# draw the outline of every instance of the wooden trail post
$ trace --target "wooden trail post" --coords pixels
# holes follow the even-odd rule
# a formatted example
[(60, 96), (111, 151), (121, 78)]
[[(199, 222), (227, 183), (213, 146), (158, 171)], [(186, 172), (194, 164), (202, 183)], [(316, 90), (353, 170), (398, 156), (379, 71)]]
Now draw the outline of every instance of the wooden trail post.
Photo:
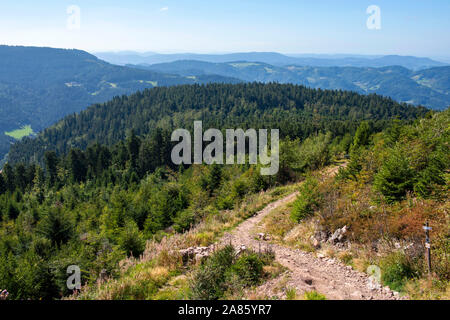
[(429, 228), (429, 223), (427, 220), (426, 223), (423, 227), (424, 231), (425, 229), (426, 239), (425, 246), (426, 250), (425, 257), (427, 262), (428, 270), (429, 274), (431, 274), (431, 246), (430, 242), (429, 231), (433, 229), (430, 226)]

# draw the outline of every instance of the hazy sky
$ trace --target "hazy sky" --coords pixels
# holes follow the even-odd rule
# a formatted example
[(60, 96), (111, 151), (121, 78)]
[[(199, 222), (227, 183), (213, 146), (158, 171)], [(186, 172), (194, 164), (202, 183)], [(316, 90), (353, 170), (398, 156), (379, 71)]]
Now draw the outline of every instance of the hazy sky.
[[(0, 44), (45, 46), (82, 49), (89, 51), (101, 51), (124, 50), (170, 52), (199, 52), (274, 51), (286, 53), (347, 53), (370, 54), (394, 54), (441, 57), (450, 57), (450, 0), (353, 0), (226, 0), (221, 1), (211, 0), (41, 0), (0, 0)], [(369, 17), (366, 11), (370, 5), (377, 5), (381, 11), (381, 30), (368, 30), (366, 22)], [(80, 7), (80, 23), (77, 29), (76, 9), (69, 15), (67, 11), (72, 4)]]

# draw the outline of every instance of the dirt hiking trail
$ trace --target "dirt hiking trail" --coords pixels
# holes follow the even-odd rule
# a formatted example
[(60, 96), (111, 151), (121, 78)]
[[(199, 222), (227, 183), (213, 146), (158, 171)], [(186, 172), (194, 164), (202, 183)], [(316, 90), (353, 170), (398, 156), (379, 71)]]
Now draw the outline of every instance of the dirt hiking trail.
[[(280, 245), (257, 240), (255, 236), (258, 232), (258, 226), (266, 216), (270, 214), (274, 209), (294, 201), (299, 193), (296, 192), (268, 205), (254, 216), (246, 220), (230, 233), (225, 234), (221, 241), (222, 245), (231, 243), (236, 247), (246, 247), (255, 250), (264, 249), (269, 246), (275, 254), (276, 261), (288, 269), (288, 273), (271, 280), (257, 288), (257, 294), (269, 296), (275, 295), (280, 296), (279, 291), (280, 283), (286, 275), (283, 285), (286, 288), (295, 288), (299, 296), (303, 296), (305, 292), (314, 290), (324, 295), (331, 300), (396, 300), (401, 299), (396, 292), (380, 286), (374, 286), (372, 281), (367, 274), (355, 270), (351, 267), (345, 265), (336, 259), (315, 257), (314, 254), (295, 249), (288, 248)], [(324, 177), (331, 177), (337, 174), (340, 167), (334, 167), (323, 172)], [(285, 292), (280, 295), (285, 297)]]

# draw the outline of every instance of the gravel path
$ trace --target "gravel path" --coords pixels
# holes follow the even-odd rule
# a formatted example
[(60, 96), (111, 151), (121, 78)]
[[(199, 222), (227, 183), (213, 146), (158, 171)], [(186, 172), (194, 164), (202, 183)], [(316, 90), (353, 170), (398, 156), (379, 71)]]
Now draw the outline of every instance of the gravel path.
[[(298, 294), (302, 294), (307, 291), (315, 290), (332, 300), (394, 300), (401, 299), (396, 292), (380, 286), (373, 286), (367, 274), (357, 271), (335, 259), (327, 258), (317, 258), (313, 254), (275, 244), (271, 244), (255, 239), (258, 232), (257, 227), (265, 216), (269, 214), (276, 208), (288, 204), (296, 199), (297, 193), (294, 193), (268, 205), (254, 216), (246, 220), (230, 233), (225, 234), (221, 241), (224, 244), (232, 243), (236, 247), (244, 246), (256, 250), (270, 246), (276, 257), (276, 261), (290, 270), (285, 287), (295, 288)], [(270, 296), (276, 291), (281, 279), (276, 279), (270, 281), (258, 288), (258, 293)], [(339, 167), (327, 171), (325, 175), (332, 176), (338, 171)]]

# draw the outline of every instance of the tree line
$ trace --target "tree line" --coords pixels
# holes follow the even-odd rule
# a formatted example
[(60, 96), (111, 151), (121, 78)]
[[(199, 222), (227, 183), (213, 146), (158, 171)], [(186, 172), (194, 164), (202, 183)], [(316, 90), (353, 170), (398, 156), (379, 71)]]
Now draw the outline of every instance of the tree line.
[(95, 143), (112, 146), (125, 139), (132, 129), (139, 136), (149, 135), (158, 128), (171, 131), (178, 128), (192, 129), (194, 120), (202, 120), (205, 127), (222, 129), (229, 128), (280, 129), (281, 137), (300, 138), (305, 139), (313, 133), (328, 131), (337, 136), (350, 132), (354, 133), (360, 121), (370, 119), (379, 130), (386, 126), (387, 121), (397, 118), (403, 120), (413, 120), (426, 114), (427, 109), (397, 103), (391, 99), (375, 95), (366, 96), (347, 91), (311, 89), (302, 86), (287, 84), (275, 84), (247, 83), (233, 85), (227, 84), (190, 85), (171, 87), (160, 87), (147, 90), (128, 96), (116, 97), (107, 103), (94, 105), (82, 112), (66, 117), (58, 123), (40, 133), (37, 138), (25, 138), (11, 147), (8, 157), (10, 163), (43, 163), (45, 151), (53, 150), (59, 155), (68, 153), (71, 148), (85, 149)]

